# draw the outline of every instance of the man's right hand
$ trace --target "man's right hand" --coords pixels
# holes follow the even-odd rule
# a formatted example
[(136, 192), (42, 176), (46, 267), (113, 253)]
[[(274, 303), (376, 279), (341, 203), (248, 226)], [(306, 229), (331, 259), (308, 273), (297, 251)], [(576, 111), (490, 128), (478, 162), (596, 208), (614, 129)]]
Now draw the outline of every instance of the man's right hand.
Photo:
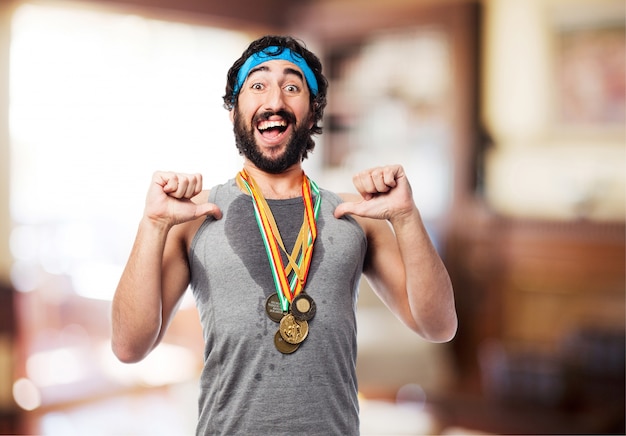
[(196, 219), (202, 216), (212, 216), (217, 219), (222, 218), (222, 213), (218, 206), (212, 203), (205, 202), (198, 204), (192, 200), (202, 192), (202, 174), (189, 174), (157, 171), (153, 174), (151, 183), (148, 191), (144, 213), (144, 217), (169, 227)]

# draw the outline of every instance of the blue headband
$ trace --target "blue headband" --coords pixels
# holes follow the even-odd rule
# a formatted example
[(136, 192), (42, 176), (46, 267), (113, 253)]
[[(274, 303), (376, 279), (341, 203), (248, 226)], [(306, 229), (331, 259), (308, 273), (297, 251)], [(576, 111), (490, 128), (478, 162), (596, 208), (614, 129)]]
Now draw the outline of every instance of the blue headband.
[(287, 48), (275, 46), (270, 46), (246, 58), (247, 59), (238, 71), (237, 80), (233, 90), (233, 98), (237, 95), (251, 70), (262, 63), (272, 60), (286, 60), (298, 66), (303, 73), (310, 90), (313, 95), (317, 95), (318, 91), (318, 84), (315, 75), (302, 56), (293, 52)]

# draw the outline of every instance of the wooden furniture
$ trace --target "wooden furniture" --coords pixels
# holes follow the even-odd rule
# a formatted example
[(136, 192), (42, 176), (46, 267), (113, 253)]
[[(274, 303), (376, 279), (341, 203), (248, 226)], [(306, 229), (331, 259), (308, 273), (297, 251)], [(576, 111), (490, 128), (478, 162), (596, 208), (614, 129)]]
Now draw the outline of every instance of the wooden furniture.
[(534, 427), (526, 425), (532, 416), (538, 422), (533, 433), (550, 432), (560, 425), (563, 431), (576, 431), (574, 424), (586, 432), (598, 433), (624, 431), (624, 346), (625, 296), (625, 223), (575, 222), (550, 222), (515, 219), (495, 216), (482, 210), (463, 215), (464, 224), (454, 226), (446, 252), (446, 259), (455, 289), (460, 325), (453, 344), (462, 381), (455, 395), (468, 395), (442, 401), (447, 420), (488, 431), (528, 433)]

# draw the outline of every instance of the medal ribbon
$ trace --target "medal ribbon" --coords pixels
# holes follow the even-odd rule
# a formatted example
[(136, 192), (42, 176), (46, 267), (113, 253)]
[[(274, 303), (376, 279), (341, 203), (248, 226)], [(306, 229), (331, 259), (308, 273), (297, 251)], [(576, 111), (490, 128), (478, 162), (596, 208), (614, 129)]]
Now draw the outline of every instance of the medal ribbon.
[[(321, 199), (318, 186), (303, 173), (302, 194), (304, 205), (304, 213), (302, 226), (291, 253), (286, 250), (271, 210), (254, 179), (244, 169), (238, 175), (236, 180), (241, 189), (247, 191), (252, 197), (256, 220), (264, 243), (281, 307), (284, 312), (289, 311), (289, 305), (304, 287), (308, 274), (312, 257), (313, 247), (317, 234), (316, 220), (320, 209)], [(284, 266), (280, 249), (285, 253), (289, 266)], [(316, 195), (313, 203), (312, 193)], [(287, 279), (293, 271), (291, 280)]]

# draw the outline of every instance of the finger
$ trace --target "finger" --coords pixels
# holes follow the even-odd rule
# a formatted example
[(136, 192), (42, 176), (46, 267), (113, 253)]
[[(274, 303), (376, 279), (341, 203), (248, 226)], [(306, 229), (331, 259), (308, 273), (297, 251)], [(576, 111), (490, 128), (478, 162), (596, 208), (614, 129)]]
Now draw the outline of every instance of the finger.
[(391, 189), (397, 186), (397, 178), (398, 172), (397, 174), (398, 169), (395, 167), (385, 167), (383, 170), (383, 183), (390, 189)]
[(180, 175), (176, 178), (178, 179), (178, 183), (174, 192), (170, 193), (170, 196), (177, 198), (185, 198), (185, 193), (186, 193), (190, 183), (188, 178), (184, 175)]
[(350, 213), (351, 208), (351, 204), (347, 203), (349, 202), (345, 202), (340, 204), (335, 208), (334, 215), (335, 218), (340, 218), (349, 213)]
[(161, 171), (155, 171), (152, 176), (152, 183), (159, 185), (164, 192), (166, 188), (172, 175), (172, 173), (169, 173)]
[(191, 198), (198, 194), (201, 190), (202, 186), (202, 179), (200, 174), (191, 174), (189, 175), (185, 175), (186, 185), (183, 193), (181, 188), (183, 198)]
[(359, 193), (364, 199), (369, 199), (373, 196), (371, 195), (376, 192), (375, 186), (369, 172), (363, 172), (356, 174), (353, 178), (353, 183), (356, 189)]
[(179, 173), (168, 173), (162, 177), (167, 177), (167, 182), (163, 188), (164, 192), (170, 196), (178, 199), (187, 198), (191, 198), (199, 193), (202, 188), (202, 180), (200, 174), (192, 174), (194, 175)]
[(179, 182), (178, 175), (175, 173), (161, 173), (157, 176), (160, 178), (162, 187), (164, 193), (169, 194), (175, 193), (178, 188)]
[(205, 216), (211, 216), (216, 219), (221, 219), (223, 215), (221, 210), (216, 204), (210, 203), (204, 203), (197, 205), (196, 212), (196, 217)]
[(347, 201), (340, 204), (335, 208), (334, 215), (336, 218), (340, 218), (346, 215), (350, 215), (363, 216), (367, 215), (368, 207), (368, 201), (363, 201), (353, 202)]
[(202, 191), (203, 183), (202, 175), (198, 173), (197, 172), (194, 176), (195, 181), (194, 186), (193, 192), (189, 195), (192, 197), (197, 195)]
[(370, 171), (370, 176), (375, 189), (374, 193), (383, 193), (388, 192), (391, 188), (386, 182), (386, 174), (389, 172), (383, 168), (377, 168)]
[(376, 194), (389, 192), (392, 189), (397, 185), (396, 176), (396, 171), (394, 167), (388, 166), (386, 167), (380, 167), (372, 168), (357, 174), (353, 178), (353, 182), (356, 188), (363, 198), (367, 200), (371, 199)]

